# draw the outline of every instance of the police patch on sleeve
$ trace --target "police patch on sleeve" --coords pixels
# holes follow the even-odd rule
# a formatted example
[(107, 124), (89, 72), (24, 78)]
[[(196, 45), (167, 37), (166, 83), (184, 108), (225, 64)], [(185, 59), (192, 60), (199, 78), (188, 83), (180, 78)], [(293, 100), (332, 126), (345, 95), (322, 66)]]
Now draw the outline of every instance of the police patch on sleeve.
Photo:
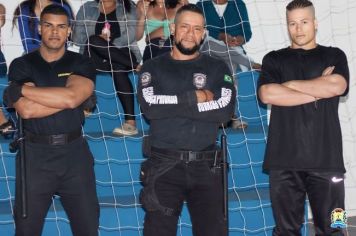
[(146, 72), (142, 73), (140, 77), (141, 83), (142, 86), (144, 87), (150, 84), (151, 82), (151, 74), (149, 72)]
[(193, 83), (197, 89), (201, 89), (205, 87), (207, 80), (207, 76), (205, 74), (199, 73), (194, 73), (193, 76)]
[(226, 82), (233, 83), (233, 80), (231, 76), (225, 74), (224, 77), (224, 81)]

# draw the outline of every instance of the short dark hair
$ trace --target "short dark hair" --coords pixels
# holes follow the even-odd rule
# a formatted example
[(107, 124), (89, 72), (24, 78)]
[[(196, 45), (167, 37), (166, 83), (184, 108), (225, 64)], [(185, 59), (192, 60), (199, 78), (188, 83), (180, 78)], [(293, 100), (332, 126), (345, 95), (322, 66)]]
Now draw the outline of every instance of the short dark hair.
[(59, 15), (63, 15), (67, 17), (68, 25), (70, 25), (71, 21), (70, 17), (68, 13), (65, 9), (65, 8), (60, 5), (55, 4), (51, 4), (47, 6), (46, 6), (42, 11), (40, 15), (40, 21), (41, 23), (44, 16), (44, 15), (48, 14)]
[(295, 9), (310, 7), (313, 7), (313, 3), (311, 1), (307, 0), (295, 0), (291, 1), (286, 7), (286, 10), (289, 11), (291, 11)]
[(202, 11), (197, 5), (189, 3), (189, 4), (184, 5), (180, 8), (178, 10), (176, 13), (175, 20), (174, 19), (175, 24), (178, 18), (179, 18), (182, 13), (189, 11), (189, 12), (193, 12), (199, 14), (200, 14), (205, 20), (204, 15)]

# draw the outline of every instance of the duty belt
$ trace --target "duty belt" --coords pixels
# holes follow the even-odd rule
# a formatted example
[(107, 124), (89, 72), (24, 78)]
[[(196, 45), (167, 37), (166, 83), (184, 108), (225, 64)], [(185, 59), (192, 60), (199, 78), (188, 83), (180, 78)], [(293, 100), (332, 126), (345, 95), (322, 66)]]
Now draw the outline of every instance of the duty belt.
[(70, 133), (61, 134), (49, 135), (41, 135), (30, 133), (32, 132), (25, 131), (25, 140), (31, 143), (45, 144), (52, 145), (64, 145), (69, 143), (77, 139), (82, 136), (82, 130), (78, 130)]
[(220, 150), (202, 151), (183, 151), (167, 149), (163, 149), (155, 147), (151, 147), (151, 151), (153, 155), (155, 153), (160, 154), (165, 156), (168, 158), (180, 161), (189, 162), (195, 161), (214, 160), (219, 156), (221, 152)]

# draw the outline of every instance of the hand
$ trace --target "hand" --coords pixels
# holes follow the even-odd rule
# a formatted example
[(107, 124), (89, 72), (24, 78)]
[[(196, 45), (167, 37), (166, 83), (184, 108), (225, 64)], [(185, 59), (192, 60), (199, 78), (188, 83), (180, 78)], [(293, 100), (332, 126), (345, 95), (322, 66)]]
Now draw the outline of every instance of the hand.
[(102, 34), (98, 36), (100, 37), (107, 41), (110, 41), (110, 36), (109, 38), (108, 34)]
[(206, 95), (206, 101), (212, 101), (214, 98), (214, 94), (209, 90), (204, 90), (204, 91)]
[(240, 46), (244, 44), (245, 42), (244, 37), (242, 36), (234, 36), (236, 37), (232, 37), (231, 41), (229, 46), (235, 47), (236, 46)]
[(25, 83), (24, 84), (24, 85), (32, 87), (36, 87), (34, 83), (32, 82), (27, 82)]
[(322, 73), (322, 76), (326, 76), (331, 75), (335, 67), (336, 66), (330, 66), (326, 68), (325, 68)]
[(214, 95), (211, 91), (207, 90), (196, 90), (196, 94), (198, 103), (206, 102), (211, 101), (213, 100), (214, 96)]
[(245, 43), (244, 37), (240, 36), (231, 36), (230, 34), (220, 33), (218, 37), (220, 40), (224, 42), (227, 46), (231, 47), (240, 46), (244, 44), (244, 41)]
[(206, 102), (207, 98), (207, 97), (206, 93), (202, 90), (196, 90), (195, 93), (196, 91), (197, 102), (199, 103)]
[(140, 0), (137, 2), (136, 13), (139, 19), (144, 17), (147, 13), (147, 12), (149, 5), (152, 1), (150, 0)]
[(230, 44), (233, 38), (231, 35), (227, 34), (226, 34), (222, 32), (222, 33), (219, 34), (218, 39), (222, 41), (228, 46), (231, 46), (228, 44)]

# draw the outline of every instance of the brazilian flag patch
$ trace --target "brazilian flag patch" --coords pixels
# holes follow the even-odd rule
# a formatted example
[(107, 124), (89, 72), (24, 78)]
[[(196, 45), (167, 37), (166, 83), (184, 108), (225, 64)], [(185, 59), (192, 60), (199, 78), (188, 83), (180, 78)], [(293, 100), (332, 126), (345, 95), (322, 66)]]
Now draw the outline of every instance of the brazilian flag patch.
[(226, 82), (233, 83), (233, 81), (231, 77), (232, 76), (226, 75), (224, 75), (224, 81)]

